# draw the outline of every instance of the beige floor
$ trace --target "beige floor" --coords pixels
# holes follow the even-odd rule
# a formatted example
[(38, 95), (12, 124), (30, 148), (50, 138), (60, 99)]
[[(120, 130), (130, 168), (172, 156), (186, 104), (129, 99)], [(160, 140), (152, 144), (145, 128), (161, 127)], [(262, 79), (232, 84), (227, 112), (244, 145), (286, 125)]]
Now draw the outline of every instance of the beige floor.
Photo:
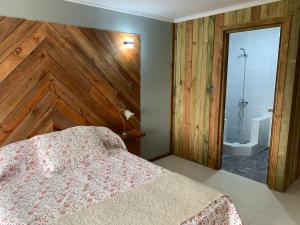
[(284, 194), (271, 191), (265, 185), (249, 179), (235, 175), (224, 170), (216, 171), (186, 160), (174, 156), (170, 156), (155, 162), (155, 163), (170, 170), (189, 177), (221, 191), (232, 199), (237, 208), (242, 219), (245, 225), (291, 225), (300, 224), (300, 179), (297, 180)]

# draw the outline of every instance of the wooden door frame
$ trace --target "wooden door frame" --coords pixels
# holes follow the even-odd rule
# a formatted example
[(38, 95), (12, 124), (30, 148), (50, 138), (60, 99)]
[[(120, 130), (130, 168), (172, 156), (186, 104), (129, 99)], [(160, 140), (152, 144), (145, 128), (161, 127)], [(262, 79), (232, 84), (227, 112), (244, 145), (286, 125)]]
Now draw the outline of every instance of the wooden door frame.
[(274, 110), (272, 124), (271, 141), (269, 163), (268, 184), (270, 188), (274, 189), (275, 187), (277, 167), (277, 162), (279, 147), (281, 122), (282, 116), (284, 87), (285, 83), (289, 36), (290, 31), (291, 17), (281, 17), (263, 20), (256, 22), (252, 22), (244, 24), (239, 24), (231, 26), (223, 26), (223, 20), (222, 16), (217, 16), (216, 19), (215, 32), (214, 55), (213, 63), (212, 82), (214, 89), (212, 94), (210, 116), (209, 152), (209, 158), (208, 163), (209, 167), (216, 169), (221, 169), (222, 161), (225, 108), (227, 73), (227, 65), (228, 41), (229, 33), (267, 28), (276, 27), (281, 27), (281, 33), (279, 55), (276, 83)]

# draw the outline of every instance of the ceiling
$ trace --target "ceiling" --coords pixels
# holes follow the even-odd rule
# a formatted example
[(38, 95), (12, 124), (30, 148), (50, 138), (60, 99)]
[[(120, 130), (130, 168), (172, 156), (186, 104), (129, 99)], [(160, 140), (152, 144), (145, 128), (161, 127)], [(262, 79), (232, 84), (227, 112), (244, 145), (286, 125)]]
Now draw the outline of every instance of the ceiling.
[(64, 0), (66, 1), (78, 3), (116, 11), (136, 15), (142, 16), (159, 20), (170, 22), (180, 22), (197, 18), (213, 15), (230, 11), (254, 6), (268, 3), (277, 1), (279, 0)]

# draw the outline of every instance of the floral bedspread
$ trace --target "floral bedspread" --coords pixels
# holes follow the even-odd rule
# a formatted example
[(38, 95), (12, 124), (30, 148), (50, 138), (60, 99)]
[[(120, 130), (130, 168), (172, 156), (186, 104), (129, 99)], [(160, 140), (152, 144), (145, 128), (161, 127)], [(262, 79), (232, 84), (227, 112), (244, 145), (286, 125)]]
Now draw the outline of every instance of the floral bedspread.
[[(107, 128), (99, 127), (75, 127), (64, 131), (38, 136), (31, 139), (6, 146), (0, 149), (0, 225), (49, 224), (63, 215), (75, 213), (79, 210), (88, 207), (119, 194), (136, 188), (161, 176), (168, 175), (168, 171), (127, 152), (123, 142), (119, 137)], [(234, 206), (230, 200), (224, 196), (211, 204), (204, 211), (182, 223), (182, 225), (209, 224), (220, 224), (238, 225), (242, 224)]]

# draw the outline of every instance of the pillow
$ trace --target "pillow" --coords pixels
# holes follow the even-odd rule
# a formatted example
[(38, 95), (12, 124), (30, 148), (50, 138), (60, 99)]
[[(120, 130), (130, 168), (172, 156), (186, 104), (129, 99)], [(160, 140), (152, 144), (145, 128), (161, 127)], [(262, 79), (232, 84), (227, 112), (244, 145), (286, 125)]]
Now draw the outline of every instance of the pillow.
[(120, 136), (115, 133), (109, 129), (104, 127), (94, 127), (95, 131), (95, 133), (97, 133), (98, 138), (99, 138), (105, 147), (106, 150), (121, 149), (127, 150), (126, 147), (126, 146)]
[(74, 169), (81, 166), (87, 166), (94, 161), (108, 156), (113, 148), (126, 148), (122, 140), (118, 136), (108, 129), (103, 127), (74, 127), (63, 131), (50, 133), (32, 138), (36, 146), (38, 159), (43, 169), (44, 175), (49, 176), (53, 173), (61, 173), (68, 170)]
[(27, 162), (25, 157), (27, 150), (29, 150), (31, 146), (30, 141), (26, 140), (22, 141), (5, 146), (0, 149), (0, 181), (2, 181), (8, 178), (10, 178), (19, 174), (27, 169), (28, 170), (33, 170), (35, 165), (33, 164), (30, 165), (30, 162)]

